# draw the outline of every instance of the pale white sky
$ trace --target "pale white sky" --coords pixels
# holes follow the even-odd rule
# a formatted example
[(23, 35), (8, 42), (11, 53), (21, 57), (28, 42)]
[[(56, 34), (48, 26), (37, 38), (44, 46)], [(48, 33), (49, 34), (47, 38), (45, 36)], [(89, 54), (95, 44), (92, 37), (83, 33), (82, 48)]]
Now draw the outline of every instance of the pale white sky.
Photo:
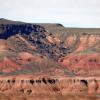
[(0, 0), (0, 18), (7, 18), (12, 20), (16, 20), (28, 22), (35, 23), (60, 23), (67, 27), (93, 27), (100, 28), (100, 0)]

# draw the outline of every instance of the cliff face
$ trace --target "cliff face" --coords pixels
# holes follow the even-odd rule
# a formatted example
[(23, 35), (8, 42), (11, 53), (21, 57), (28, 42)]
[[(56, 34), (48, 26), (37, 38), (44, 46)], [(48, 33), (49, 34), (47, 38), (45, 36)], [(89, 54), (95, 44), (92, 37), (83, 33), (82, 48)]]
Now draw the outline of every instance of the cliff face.
[(38, 24), (40, 25), (34, 24), (11, 21), (3, 19), (0, 19), (0, 99), (5, 100), (34, 100), (31, 98), (35, 98), (35, 100), (41, 100), (41, 98), (44, 98), (44, 100), (66, 100), (66, 98), (69, 100), (73, 100), (73, 98), (76, 100), (99, 100), (100, 86), (100, 82), (99, 84), (100, 79), (98, 77), (100, 74), (100, 70), (99, 72), (100, 66), (100, 29), (76, 29), (66, 28), (60, 24)]
[[(26, 98), (24, 99), (27, 100), (27, 97), (28, 99), (29, 100), (31, 100), (28, 97), (31, 97), (35, 95), (35, 96), (39, 96), (43, 95), (46, 96), (48, 95), (52, 97), (52, 96), (56, 95), (60, 95), (62, 99), (65, 95), (66, 97), (68, 94), (70, 99), (70, 95), (81, 95), (79, 94), (84, 95), (89, 95), (91, 97), (92, 95), (94, 99), (95, 97), (95, 100), (96, 100), (96, 95), (100, 93), (100, 78), (98, 77), (78, 77), (70, 78), (72, 77), (67, 78), (63, 77), (58, 78), (48, 77), (39, 77), (35, 78), (31, 76), (32, 77), (23, 78), (25, 77), (20, 78), (22, 77), (10, 77), (0, 78), (0, 93), (5, 94), (6, 94), (7, 97), (8, 95), (9, 100), (12, 100), (18, 96), (20, 97), (22, 95), (21, 99), (22, 98)], [(81, 100), (81, 97), (79, 96), (78, 100)], [(59, 100), (61, 99), (59, 98), (57, 99)], [(55, 98), (56, 100), (57, 98), (57, 97)], [(91, 99), (86, 99), (89, 100)], [(84, 96), (83, 98), (85, 98)], [(70, 100), (69, 98), (68, 100)], [(49, 97), (48, 98), (49, 100)]]

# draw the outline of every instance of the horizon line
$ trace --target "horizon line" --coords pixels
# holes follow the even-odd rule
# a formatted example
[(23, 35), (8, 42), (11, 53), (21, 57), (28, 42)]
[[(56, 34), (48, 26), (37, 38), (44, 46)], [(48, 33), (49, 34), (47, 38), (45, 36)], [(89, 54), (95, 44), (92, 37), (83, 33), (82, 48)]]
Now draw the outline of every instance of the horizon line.
[(28, 24), (26, 23), (33, 24), (58, 24), (62, 26), (62, 27), (69, 28), (80, 28), (85, 29), (83, 28), (88, 29), (99, 29), (100, 27), (85, 27), (73, 26), (66, 25), (62, 23), (56, 22), (48, 22), (40, 23), (42, 22), (38, 23), (40, 22), (35, 23), (37, 22), (33, 23), (32, 21), (27, 21), (19, 20), (15, 20), (8, 18), (0, 18), (0, 20), (5, 20), (17, 22), (25, 23)]

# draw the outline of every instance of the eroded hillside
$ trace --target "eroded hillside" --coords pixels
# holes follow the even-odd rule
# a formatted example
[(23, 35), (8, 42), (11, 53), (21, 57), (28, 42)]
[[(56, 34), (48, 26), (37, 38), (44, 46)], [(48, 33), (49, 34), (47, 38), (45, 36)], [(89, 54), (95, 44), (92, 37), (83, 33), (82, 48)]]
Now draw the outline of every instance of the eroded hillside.
[[(34, 24), (28, 23), (18, 22), (2, 19), (0, 19), (0, 100), (34, 100), (31, 98), (35, 98), (35, 100), (42, 100), (39, 98), (43, 97), (46, 100), (59, 100), (67, 100), (65, 99), (71, 100), (75, 97), (75, 100), (99, 100), (100, 86), (100, 82), (99, 78), (100, 74), (100, 29), (93, 29), (71, 28), (65, 28), (63, 25), (59, 24)], [(49, 93), (49, 97), (47, 96)], [(83, 99), (83, 95), (85, 95), (84, 97)]]

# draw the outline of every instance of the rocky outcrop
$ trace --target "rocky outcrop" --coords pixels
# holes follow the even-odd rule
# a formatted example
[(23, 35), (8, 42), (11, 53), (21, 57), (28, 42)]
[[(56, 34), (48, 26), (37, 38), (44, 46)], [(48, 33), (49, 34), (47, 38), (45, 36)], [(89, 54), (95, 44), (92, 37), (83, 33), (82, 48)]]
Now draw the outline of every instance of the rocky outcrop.
[(17, 93), (28, 94), (26, 93), (31, 94), (52, 94), (50, 95), (60, 93), (63, 95), (70, 94), (83, 94), (94, 95), (99, 94), (100, 89), (99, 85), (100, 87), (100, 78), (98, 77), (78, 77), (70, 78), (72, 77), (66, 78), (62, 77), (58, 78), (43, 77), (39, 78), (40, 77), (36, 78), (28, 77), (29, 78), (11, 77), (6, 78), (8, 77), (3, 78), (5, 77), (1, 78), (0, 79), (0, 91), (4, 93), (7, 93), (5, 92), (9, 91), (13, 93), (13, 90), (17, 92)]
[(24, 34), (30, 34), (32, 32), (37, 33), (41, 32), (45, 32), (45, 29), (41, 26), (37, 25), (33, 24), (35, 25), (29, 24), (2, 24), (1, 22), (0, 26), (0, 30), (2, 30), (1, 34), (0, 35), (1, 40), (2, 39), (6, 39), (14, 35), (19, 33)]

